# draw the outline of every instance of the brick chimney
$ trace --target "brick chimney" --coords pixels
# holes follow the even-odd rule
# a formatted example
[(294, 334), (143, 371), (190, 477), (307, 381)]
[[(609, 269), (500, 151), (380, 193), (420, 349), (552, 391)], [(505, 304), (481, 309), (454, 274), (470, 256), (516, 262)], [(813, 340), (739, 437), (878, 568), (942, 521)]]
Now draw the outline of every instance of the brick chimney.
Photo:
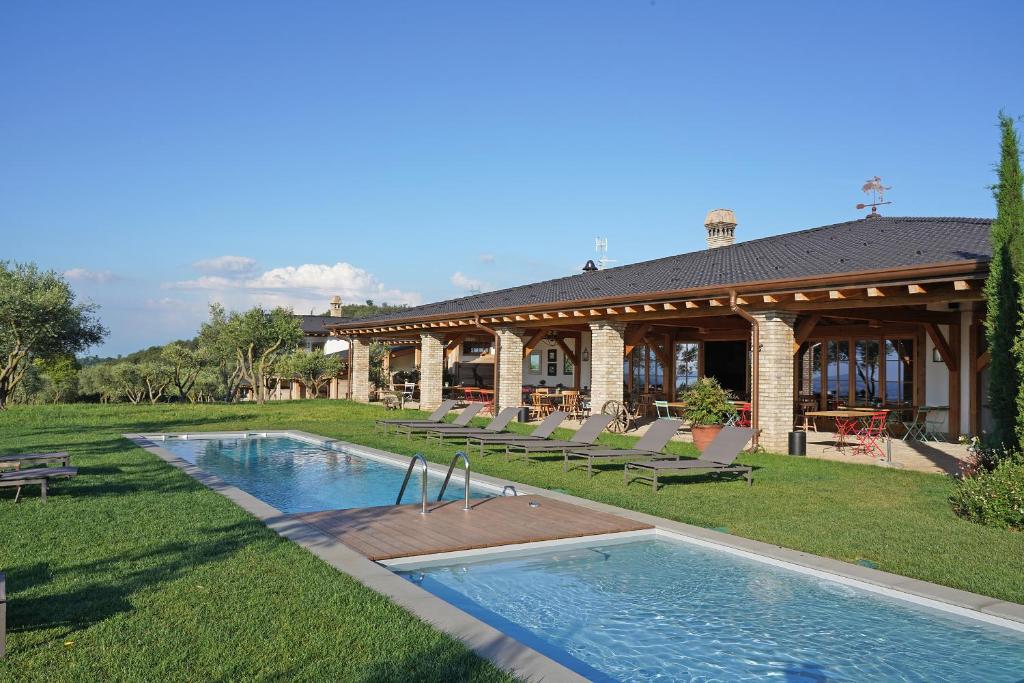
[(336, 295), (331, 298), (330, 304), (329, 315), (332, 317), (342, 317), (342, 300), (340, 296)]
[(707, 245), (709, 249), (734, 244), (735, 238), (736, 218), (732, 209), (716, 209), (709, 212), (706, 217), (705, 224), (707, 231)]

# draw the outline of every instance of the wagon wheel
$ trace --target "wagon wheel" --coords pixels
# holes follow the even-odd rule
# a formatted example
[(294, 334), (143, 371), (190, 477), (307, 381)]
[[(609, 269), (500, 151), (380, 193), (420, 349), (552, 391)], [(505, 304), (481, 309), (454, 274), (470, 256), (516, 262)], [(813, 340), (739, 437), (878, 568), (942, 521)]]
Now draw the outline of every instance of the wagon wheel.
[(632, 417), (624, 403), (615, 400), (611, 400), (602, 405), (601, 414), (611, 415), (613, 418), (608, 427), (610, 431), (618, 433), (623, 433), (629, 430), (632, 421)]

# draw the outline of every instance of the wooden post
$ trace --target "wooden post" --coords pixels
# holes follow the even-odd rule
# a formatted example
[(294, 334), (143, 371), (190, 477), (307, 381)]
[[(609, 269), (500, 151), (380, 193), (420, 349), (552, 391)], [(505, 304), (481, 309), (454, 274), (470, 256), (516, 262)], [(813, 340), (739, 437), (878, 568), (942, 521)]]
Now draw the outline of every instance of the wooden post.
[(958, 439), (960, 435), (961, 397), (961, 378), (962, 370), (960, 361), (961, 355), (961, 324), (949, 325), (949, 340), (948, 344), (950, 353), (954, 360), (953, 367), (949, 368), (949, 423), (948, 428), (949, 438), (954, 441)]
[(968, 351), (969, 367), (967, 368), (969, 389), (968, 405), (969, 415), (969, 429), (972, 435), (980, 435), (980, 391), (979, 372), (976, 360), (978, 356), (978, 340), (980, 329), (980, 322), (978, 312), (972, 310), (971, 323), (969, 328)]

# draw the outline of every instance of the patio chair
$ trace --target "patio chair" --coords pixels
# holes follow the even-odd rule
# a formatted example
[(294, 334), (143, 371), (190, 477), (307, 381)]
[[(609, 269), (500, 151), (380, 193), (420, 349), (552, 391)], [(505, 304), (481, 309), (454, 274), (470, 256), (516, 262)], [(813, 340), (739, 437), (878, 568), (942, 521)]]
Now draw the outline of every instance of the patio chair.
[(654, 405), (657, 419), (673, 419), (668, 402), (664, 400), (659, 400), (654, 402)]
[(447, 429), (453, 427), (465, 427), (470, 421), (473, 418), (484, 409), (485, 403), (475, 402), (467, 405), (454, 419), (451, 423), (444, 422), (434, 423), (423, 423), (397, 424), (393, 425), (397, 433), (406, 434), (410, 439), (414, 433), (426, 433), (436, 429)]
[(549, 438), (554, 431), (568, 416), (562, 411), (554, 411), (539, 425), (529, 434), (508, 433), (496, 434), (476, 434), (467, 436), (466, 447), (479, 445), (481, 457), (484, 455), (484, 449), (489, 446), (498, 446), (515, 443), (540, 441)]
[(529, 406), (530, 415), (531, 419), (536, 419), (543, 418), (551, 413), (551, 404), (545, 400), (547, 392), (541, 392), (537, 391), (530, 394), (531, 402)]
[(560, 409), (573, 419), (581, 419), (580, 396), (580, 392), (577, 390), (563, 390)]
[(0, 488), (16, 487), (15, 500), (16, 504), (20, 497), (22, 486), (39, 485), (41, 489), (41, 501), (45, 504), (47, 497), (48, 485), (51, 480), (76, 476), (78, 471), (75, 467), (60, 467), (58, 468), (34, 468), (5, 472), (0, 472)]
[[(705, 449), (697, 459), (654, 460), (641, 462), (628, 462), (624, 468), (624, 480), (626, 485), (636, 480), (649, 482), (655, 494), (659, 489), (658, 474), (664, 472), (680, 472), (698, 470), (705, 470), (720, 473), (741, 472), (746, 479), (748, 486), (752, 484), (752, 467), (734, 464), (737, 456), (754, 435), (754, 430), (750, 428), (723, 427), (723, 429)], [(640, 474), (645, 471), (650, 474)]]
[(650, 425), (647, 431), (636, 443), (633, 448), (627, 449), (601, 448), (593, 447), (589, 448), (564, 451), (563, 471), (568, 471), (570, 458), (586, 459), (588, 476), (593, 476), (593, 460), (598, 459), (612, 459), (633, 456), (656, 458), (664, 455), (663, 450), (682, 425), (682, 421), (676, 419), (656, 420)]
[(945, 416), (948, 416), (948, 409), (944, 407), (942, 408), (930, 408), (925, 417), (923, 430), (924, 434), (923, 441), (931, 440), (937, 442), (948, 442), (945, 426), (946, 421)]
[(49, 452), (47, 453), (29, 453), (0, 456), (0, 470), (9, 469), (20, 470), (24, 464), (34, 465), (47, 464), (54, 464), (61, 467), (68, 467), (70, 464), (70, 455), (66, 452)]
[(456, 404), (456, 400), (445, 400), (425, 419), (414, 420), (392, 419), (381, 419), (375, 420), (375, 430), (381, 427), (386, 435), (388, 426), (407, 425), (440, 424), (444, 419), (445, 415), (453, 409)]
[(852, 453), (868, 455), (876, 454), (883, 459), (885, 455), (880, 443), (887, 433), (886, 423), (889, 411), (877, 411), (871, 413), (866, 423), (854, 433), (858, 442)]
[(564, 440), (546, 439), (525, 440), (506, 443), (506, 460), (510, 460), (514, 454), (523, 456), (528, 461), (532, 453), (561, 451), (564, 459), (566, 452), (572, 449), (585, 448), (591, 446), (598, 437), (607, 427), (614, 417), (607, 414), (598, 414), (588, 418), (574, 434), (571, 439)]
[(475, 435), (494, 435), (504, 433), (508, 425), (518, 416), (519, 407), (510, 407), (502, 410), (497, 416), (493, 417), (487, 425), (481, 428), (477, 428), (444, 423), (431, 428), (424, 435), (429, 439), (432, 435), (437, 436), (439, 440), (443, 441), (445, 437), (453, 436), (460, 438)]

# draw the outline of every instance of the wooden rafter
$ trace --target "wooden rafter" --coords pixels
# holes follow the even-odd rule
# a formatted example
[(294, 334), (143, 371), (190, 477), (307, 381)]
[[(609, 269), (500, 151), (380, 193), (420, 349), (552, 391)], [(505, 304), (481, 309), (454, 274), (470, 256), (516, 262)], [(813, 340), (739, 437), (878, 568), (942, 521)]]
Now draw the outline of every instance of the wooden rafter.
[(795, 334), (795, 345), (798, 347), (807, 340), (820, 320), (821, 315), (816, 313), (809, 316), (798, 325)]
[(542, 328), (533, 332), (524, 345), (523, 350), (523, 358), (525, 359), (535, 349), (537, 345), (543, 338), (547, 334), (547, 330)]
[(578, 358), (575, 352), (565, 343), (564, 339), (560, 337), (556, 337), (555, 342), (561, 348), (563, 352), (569, 359), (575, 368), (579, 368)]
[(958, 372), (958, 361), (945, 337), (937, 325), (933, 323), (928, 323), (924, 326), (928, 334), (950, 372)]

